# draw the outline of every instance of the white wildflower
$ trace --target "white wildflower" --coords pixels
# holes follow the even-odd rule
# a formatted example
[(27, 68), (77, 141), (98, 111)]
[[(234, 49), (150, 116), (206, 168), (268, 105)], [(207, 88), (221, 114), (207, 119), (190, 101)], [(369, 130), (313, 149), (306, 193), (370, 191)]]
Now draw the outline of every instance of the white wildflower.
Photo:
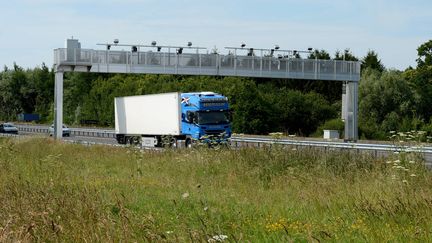
[(416, 177), (416, 174), (412, 174), (409, 176), (413, 177)]
[(402, 180), (402, 182), (407, 184), (409, 182), (406, 180)]
[(216, 235), (214, 236), (207, 241), (209, 242), (222, 242), (228, 238), (228, 236), (226, 235)]
[(182, 198), (185, 199), (189, 197), (189, 193), (187, 192), (186, 192), (182, 194)]

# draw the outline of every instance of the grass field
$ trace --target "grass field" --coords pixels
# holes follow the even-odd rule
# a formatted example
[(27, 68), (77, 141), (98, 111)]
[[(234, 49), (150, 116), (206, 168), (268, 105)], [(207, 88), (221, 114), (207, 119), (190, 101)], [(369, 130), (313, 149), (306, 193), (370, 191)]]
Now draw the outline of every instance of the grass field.
[(197, 149), (157, 152), (100, 146), (84, 146), (58, 143), (48, 139), (0, 139), (0, 242), (30, 241), (145, 242), (217, 242), (223, 239), (227, 242), (336, 242), (340, 241), (361, 242), (430, 242), (432, 238), (432, 174), (422, 166), (421, 161), (415, 154), (395, 154), (392, 158), (379, 159), (359, 154), (344, 152), (325, 152), (309, 149), (296, 150), (288, 148), (274, 147), (270, 149), (214, 150)]

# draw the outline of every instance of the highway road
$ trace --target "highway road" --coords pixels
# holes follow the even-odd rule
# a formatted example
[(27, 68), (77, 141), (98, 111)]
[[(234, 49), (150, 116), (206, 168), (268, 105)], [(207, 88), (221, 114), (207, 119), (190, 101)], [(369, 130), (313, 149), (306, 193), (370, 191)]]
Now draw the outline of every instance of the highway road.
[[(385, 156), (391, 153), (406, 151), (420, 152), (424, 154), (428, 167), (432, 167), (432, 147), (428, 145), (426, 146), (396, 146), (388, 142), (383, 142), (371, 141), (374, 143), (366, 143), (362, 141), (357, 143), (347, 143), (340, 140), (334, 141), (327, 141), (323, 139), (309, 138), (283, 138), (275, 140), (275, 139), (268, 136), (233, 136), (231, 140), (232, 147), (257, 147), (270, 146), (274, 144), (278, 144), (295, 147), (297, 148), (306, 146), (319, 148), (327, 150), (352, 150), (372, 153), (376, 156)], [(87, 128), (70, 128), (71, 132), (71, 137), (65, 137), (64, 140), (71, 143), (94, 144), (102, 144), (114, 146), (119, 146), (114, 138), (115, 134), (113, 129)], [(44, 125), (30, 125), (16, 124), (19, 130), (21, 135), (28, 135), (33, 136), (37, 135), (42, 136), (48, 136), (48, 126)]]

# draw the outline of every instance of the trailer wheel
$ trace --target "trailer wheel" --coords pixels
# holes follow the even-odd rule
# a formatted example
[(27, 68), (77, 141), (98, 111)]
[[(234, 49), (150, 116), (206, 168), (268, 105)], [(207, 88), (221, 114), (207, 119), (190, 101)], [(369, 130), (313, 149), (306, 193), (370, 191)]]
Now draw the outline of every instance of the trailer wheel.
[(130, 141), (129, 141), (131, 145), (138, 145), (140, 142), (140, 137), (135, 136), (131, 136), (133, 137), (130, 137)]
[(125, 144), (134, 145), (135, 137), (131, 136), (126, 136), (125, 139)]
[(117, 134), (115, 138), (116, 138), (117, 142), (120, 144), (126, 144), (126, 140), (124, 135)]
[(170, 147), (173, 148), (177, 148), (177, 139), (173, 137), (170, 142)]

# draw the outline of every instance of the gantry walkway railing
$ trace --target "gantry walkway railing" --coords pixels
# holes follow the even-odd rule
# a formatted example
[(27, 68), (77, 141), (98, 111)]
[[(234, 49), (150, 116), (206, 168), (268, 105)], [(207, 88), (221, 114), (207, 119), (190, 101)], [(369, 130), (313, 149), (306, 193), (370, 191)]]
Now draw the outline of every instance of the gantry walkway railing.
[(54, 50), (54, 63), (57, 68), (62, 68), (73, 69), (68, 71), (79, 71), (84, 68), (82, 71), (104, 73), (138, 73), (161, 74), (201, 75), (222, 76), (230, 76), (276, 78), (293, 79), (326, 80), (356, 82), (360, 80), (360, 62), (350, 61), (307, 59), (267, 56), (245, 56), (230, 54), (226, 55), (218, 54), (204, 54), (198, 53), (194, 54), (186, 53), (181, 54), (165, 52), (152, 52), (154, 51), (141, 52), (83, 49), (60, 48)]

